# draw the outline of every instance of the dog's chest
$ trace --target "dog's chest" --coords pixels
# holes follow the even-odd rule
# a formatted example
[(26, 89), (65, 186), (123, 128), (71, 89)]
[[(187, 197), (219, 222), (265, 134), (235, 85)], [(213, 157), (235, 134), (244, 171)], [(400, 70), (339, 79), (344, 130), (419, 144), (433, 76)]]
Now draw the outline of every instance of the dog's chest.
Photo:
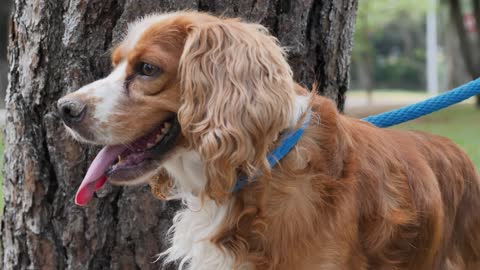
[(211, 237), (217, 232), (223, 221), (228, 211), (228, 206), (218, 206), (212, 201), (206, 201), (202, 207), (198, 198), (189, 198), (187, 202), (187, 208), (179, 211), (176, 215), (171, 230), (172, 230), (171, 247), (164, 253), (167, 257), (167, 261), (180, 261), (181, 265), (178, 269), (213, 270), (217, 270), (233, 269), (233, 258), (228, 255), (228, 251), (224, 252), (210, 241)]
[(206, 181), (203, 176), (203, 166), (198, 155), (194, 152), (190, 151), (180, 151), (164, 164), (164, 168), (174, 180), (175, 190), (174, 198), (181, 199), (186, 207), (176, 213), (170, 230), (171, 234), (171, 247), (161, 255), (166, 257), (166, 262), (180, 261), (180, 265), (179, 269), (212, 270), (226, 270), (233, 269), (233, 258), (229, 255), (228, 251), (222, 251), (218, 246), (213, 244), (210, 240), (219, 230), (227, 215), (233, 200), (223, 205), (218, 205), (214, 201), (206, 199), (203, 203), (194, 193), (198, 195), (198, 191), (203, 189)]

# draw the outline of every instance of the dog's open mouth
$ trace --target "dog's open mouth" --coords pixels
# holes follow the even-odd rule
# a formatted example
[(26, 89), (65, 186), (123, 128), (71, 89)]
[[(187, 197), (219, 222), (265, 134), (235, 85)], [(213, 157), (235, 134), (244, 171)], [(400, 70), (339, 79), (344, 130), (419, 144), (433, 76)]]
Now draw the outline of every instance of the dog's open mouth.
[(158, 167), (158, 163), (168, 151), (172, 149), (180, 132), (180, 127), (176, 118), (176, 116), (164, 122), (148, 134), (126, 145), (113, 145), (105, 146), (97, 155), (90, 166), (76, 194), (75, 201), (76, 205), (86, 205), (93, 197), (94, 192), (102, 187), (108, 179), (110, 181), (114, 183), (124, 183), (131, 179), (137, 178), (147, 171), (153, 170)]

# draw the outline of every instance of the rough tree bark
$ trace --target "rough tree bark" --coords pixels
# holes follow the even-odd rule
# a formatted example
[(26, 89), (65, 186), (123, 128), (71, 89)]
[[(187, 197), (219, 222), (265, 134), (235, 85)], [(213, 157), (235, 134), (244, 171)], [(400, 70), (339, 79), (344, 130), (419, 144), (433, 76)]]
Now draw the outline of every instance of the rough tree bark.
[(159, 1), (153, 0), (64, 0), (16, 0), (12, 17), (9, 52), (10, 70), (10, 82), (7, 94), (7, 121), (5, 135), (5, 147), (4, 182), (5, 206), (2, 224), (2, 266), (6, 269), (158, 269), (160, 264), (152, 264), (152, 257), (165, 248), (165, 232), (169, 225), (176, 205), (155, 200), (147, 187), (108, 187), (99, 192), (98, 198), (85, 208), (76, 207), (73, 202), (74, 195), (88, 164), (96, 150), (76, 143), (66, 133), (56, 113), (55, 102), (61, 96), (107, 74), (110, 69), (109, 53), (112, 45), (119, 41), (128, 21), (147, 13), (188, 8), (241, 17), (266, 25), (290, 51), (290, 60), (298, 80), (307, 85), (317, 80), (319, 91), (335, 100), (342, 110), (348, 83), (349, 63), (357, 0), (263, 0), (228, 1), (202, 0)]

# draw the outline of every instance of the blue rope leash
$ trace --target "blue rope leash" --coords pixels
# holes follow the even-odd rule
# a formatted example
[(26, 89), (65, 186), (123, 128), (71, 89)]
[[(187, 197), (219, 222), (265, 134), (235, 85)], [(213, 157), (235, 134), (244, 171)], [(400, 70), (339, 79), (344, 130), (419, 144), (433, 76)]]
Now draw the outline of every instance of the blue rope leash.
[[(267, 157), (268, 162), (270, 167), (274, 167), (283, 157), (285, 157), (301, 138), (303, 136), (304, 132), (310, 122), (311, 116), (311, 111), (308, 111), (305, 118), (303, 125), (299, 128), (288, 132), (282, 136), (279, 146), (270, 153)], [(245, 174), (240, 174), (234, 187), (232, 192), (238, 192), (243, 188), (249, 183), (255, 181), (256, 177), (249, 179)]]
[[(424, 101), (394, 110), (376, 115), (371, 116), (361, 119), (379, 127), (387, 127), (402, 123), (434, 112), (460, 102), (473, 96), (480, 94), (480, 78), (469, 83), (435, 97), (430, 98)], [(304, 123), (299, 129), (291, 131), (284, 135), (280, 143), (279, 147), (267, 156), (268, 162), (271, 167), (275, 166), (295, 145), (302, 136), (310, 121), (311, 113), (309, 110)], [(237, 192), (246, 186), (249, 182), (255, 181), (255, 177), (249, 181), (248, 177), (243, 174), (240, 174), (232, 191)]]
[(397, 109), (361, 119), (379, 127), (388, 127), (412, 120), (439, 110), (460, 102), (473, 96), (480, 94), (480, 78), (452, 90), (439, 95), (414, 104)]

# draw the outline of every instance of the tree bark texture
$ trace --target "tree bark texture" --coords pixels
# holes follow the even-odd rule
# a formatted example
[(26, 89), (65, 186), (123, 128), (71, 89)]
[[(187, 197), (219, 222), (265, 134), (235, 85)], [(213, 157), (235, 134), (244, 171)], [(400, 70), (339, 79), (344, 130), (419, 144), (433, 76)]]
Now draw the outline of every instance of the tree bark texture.
[(210, 0), (139, 0), (16, 0), (11, 21), (9, 53), (10, 80), (7, 96), (7, 120), (4, 137), (5, 146), (4, 181), (5, 206), (2, 223), (1, 264), (4, 269), (159, 269), (161, 265), (152, 263), (154, 256), (166, 248), (165, 235), (178, 204), (155, 200), (146, 186), (121, 188), (107, 185), (87, 207), (83, 208), (74, 205), (73, 198), (89, 163), (98, 149), (84, 146), (76, 142), (66, 133), (56, 112), (56, 100), (65, 94), (106, 75), (110, 70), (109, 54), (113, 45), (119, 41), (128, 22), (142, 15), (157, 11), (168, 11), (182, 9), (200, 10), (230, 16), (237, 16), (266, 25), (290, 51), (290, 61), (297, 80), (308, 86), (317, 81), (320, 92), (336, 101), (342, 110), (348, 83), (349, 63), (357, 0), (247, 0), (243, 1), (233, 0), (220, 1)]

